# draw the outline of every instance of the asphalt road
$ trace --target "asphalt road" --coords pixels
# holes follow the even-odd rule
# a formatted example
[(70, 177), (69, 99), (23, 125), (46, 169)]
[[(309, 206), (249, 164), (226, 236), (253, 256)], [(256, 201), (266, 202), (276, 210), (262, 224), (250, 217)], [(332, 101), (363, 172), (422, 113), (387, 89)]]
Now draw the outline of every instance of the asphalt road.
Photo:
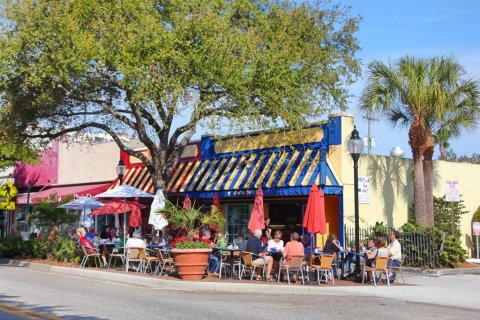
[(10, 320), (25, 319), (125, 319), (131, 320), (148, 319), (279, 319), (419, 319), (479, 319), (479, 310), (415, 303), (378, 297), (363, 297), (330, 295), (328, 291), (317, 295), (293, 295), (283, 294), (277, 295), (273, 292), (265, 294), (197, 292), (182, 289), (178, 290), (145, 284), (133, 284), (120, 281), (105, 280), (93, 278), (80, 274), (65, 274), (19, 267), (0, 265), (0, 319)]

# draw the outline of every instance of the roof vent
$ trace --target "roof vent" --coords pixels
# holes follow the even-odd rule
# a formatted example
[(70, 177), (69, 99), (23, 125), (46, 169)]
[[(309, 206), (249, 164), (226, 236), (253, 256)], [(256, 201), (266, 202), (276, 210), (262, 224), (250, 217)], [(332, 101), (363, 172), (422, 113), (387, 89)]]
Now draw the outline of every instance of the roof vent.
[(398, 146), (395, 147), (394, 146), (390, 152), (390, 155), (393, 157), (401, 158), (403, 157), (405, 153), (404, 150), (400, 149), (402, 148)]

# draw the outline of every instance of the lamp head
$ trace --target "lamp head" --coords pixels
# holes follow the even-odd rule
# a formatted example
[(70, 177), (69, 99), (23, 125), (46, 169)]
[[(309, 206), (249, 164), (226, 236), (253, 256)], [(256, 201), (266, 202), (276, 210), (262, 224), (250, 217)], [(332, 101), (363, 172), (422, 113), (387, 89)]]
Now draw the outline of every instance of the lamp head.
[(116, 168), (116, 170), (118, 177), (123, 177), (125, 173), (126, 169), (126, 167), (122, 159), (121, 158)]
[(356, 130), (356, 126), (354, 126), (354, 130), (352, 131), (351, 136), (348, 142), (347, 147), (349, 152), (352, 157), (359, 157), (363, 150), (364, 146), (363, 142), (359, 135), (358, 131)]

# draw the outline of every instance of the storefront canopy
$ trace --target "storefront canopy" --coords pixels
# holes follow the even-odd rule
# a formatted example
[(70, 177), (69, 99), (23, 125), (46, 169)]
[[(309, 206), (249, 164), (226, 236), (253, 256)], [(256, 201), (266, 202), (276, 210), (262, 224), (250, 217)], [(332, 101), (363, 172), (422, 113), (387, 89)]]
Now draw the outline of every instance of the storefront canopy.
[[(56, 195), (59, 200), (67, 196), (72, 196), (73, 198), (84, 197), (94, 197), (98, 194), (107, 190), (111, 183), (103, 184), (78, 185), (70, 186), (59, 186), (55, 187), (35, 193), (30, 193), (30, 204), (36, 204), (43, 200), (48, 199), (49, 195), (50, 196)], [(26, 204), (27, 202), (28, 195), (25, 194), (17, 198), (16, 204)]]

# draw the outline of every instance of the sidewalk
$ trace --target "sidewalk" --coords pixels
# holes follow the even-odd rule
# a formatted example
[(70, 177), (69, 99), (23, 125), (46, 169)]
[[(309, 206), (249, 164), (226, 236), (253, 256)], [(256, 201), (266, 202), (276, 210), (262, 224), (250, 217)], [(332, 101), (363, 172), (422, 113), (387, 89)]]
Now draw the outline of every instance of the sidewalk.
[(320, 285), (315, 284), (309, 285), (280, 285), (255, 282), (225, 281), (208, 282), (204, 281), (193, 282), (165, 279), (168, 277), (159, 277), (145, 276), (133, 273), (115, 272), (97, 269), (90, 269), (68, 268), (10, 260), (1, 260), (0, 265), (8, 265), (28, 268), (41, 272), (55, 273), (86, 278), (91, 280), (113, 282), (120, 285), (139, 286), (157, 290), (175, 290), (199, 292), (217, 292), (237, 294), (249, 294), (276, 295), (280, 294), (293, 295), (321, 295), (375, 297), (389, 298), (409, 302), (435, 304), (480, 310), (480, 304), (478, 300), (478, 290), (480, 286), (480, 275), (469, 274), (445, 275), (433, 277), (405, 274), (407, 285), (394, 285), (390, 287), (383, 285), (376, 287), (369, 285), (344, 286)]

